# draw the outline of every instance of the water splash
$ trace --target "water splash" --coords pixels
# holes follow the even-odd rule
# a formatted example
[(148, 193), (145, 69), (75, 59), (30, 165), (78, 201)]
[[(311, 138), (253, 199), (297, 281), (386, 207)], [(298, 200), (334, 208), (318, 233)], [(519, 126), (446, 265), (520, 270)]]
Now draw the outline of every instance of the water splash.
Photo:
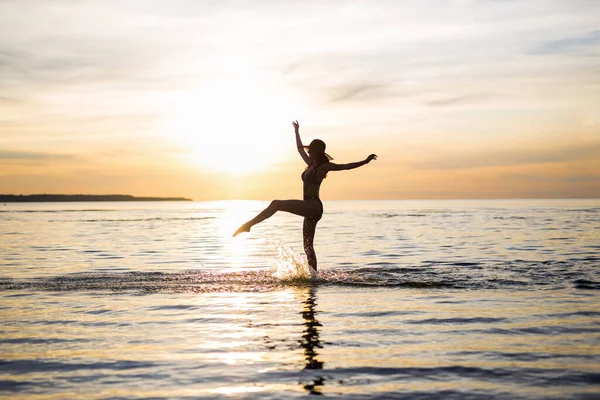
[[(514, 271), (514, 276), (505, 276), (501, 279), (497, 272), (506, 272), (506, 265), (487, 266), (489, 273), (467, 275), (471, 267), (458, 266), (450, 271), (440, 268), (360, 268), (349, 270), (337, 268), (325, 268), (318, 274), (313, 274), (303, 258), (288, 247), (283, 245), (277, 248), (281, 255), (276, 260), (277, 268), (254, 270), (223, 272), (216, 272), (197, 270), (185, 270), (177, 272), (143, 271), (115, 272), (85, 272), (54, 276), (20, 279), (0, 277), (0, 291), (13, 290), (74, 291), (98, 291), (159, 293), (261, 292), (279, 290), (284, 288), (314, 286), (389, 288), (450, 289), (495, 289), (506, 288), (553, 289), (563, 287), (589, 291), (600, 290), (600, 281), (595, 275), (579, 273), (570, 269), (549, 278), (547, 273), (542, 277), (525, 272)], [(456, 271), (461, 268), (465, 269), (464, 274)]]
[(277, 247), (277, 256), (271, 261), (277, 269), (273, 275), (276, 278), (284, 282), (295, 283), (304, 283), (309, 284), (316, 281), (318, 277), (317, 273), (309, 266), (305, 256), (297, 253), (282, 241), (277, 242), (267, 242), (264, 244), (275, 244)]

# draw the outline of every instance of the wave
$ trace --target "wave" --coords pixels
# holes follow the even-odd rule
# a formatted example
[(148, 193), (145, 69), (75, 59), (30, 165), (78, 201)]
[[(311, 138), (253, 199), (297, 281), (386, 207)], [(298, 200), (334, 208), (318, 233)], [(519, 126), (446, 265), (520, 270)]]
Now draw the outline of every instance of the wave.
[[(324, 270), (313, 276), (301, 274), (282, 274), (272, 270), (257, 270), (230, 272), (213, 272), (197, 270), (189, 270), (169, 273), (156, 271), (142, 272), (138, 271), (118, 272), (90, 272), (24, 279), (0, 278), (0, 290), (80, 291), (91, 291), (180, 292), (198, 293), (213, 292), (261, 292), (277, 290), (287, 287), (332, 286), (363, 288), (406, 288), (429, 289), (515, 289), (526, 290), (556, 288), (558, 285), (542, 284), (534, 285), (530, 282), (495, 278), (467, 280), (449, 276), (433, 276), (427, 273), (406, 273), (407, 269), (399, 269), (392, 271), (384, 269), (378, 270), (373, 268), (349, 271), (330, 269)], [(592, 290), (600, 290), (600, 283), (584, 279), (577, 279), (572, 281), (567, 281), (560, 287), (569, 286), (575, 289)]]
[(417, 212), (385, 212), (373, 213), (369, 214), (369, 217), (376, 218), (385, 218), (408, 217), (426, 217), (428, 216), (443, 217), (454, 215), (466, 214), (470, 214), (472, 212), (463, 210), (457, 210), (441, 209), (439, 210), (420, 210)]
[[(95, 222), (134, 222), (157, 221), (186, 221), (203, 220), (214, 219), (217, 217), (211, 216), (204, 217), (156, 217), (140, 218), (118, 219), (93, 219), (71, 220), (65, 220), (68, 222), (82, 222), (86, 223)], [(50, 222), (66, 222), (63, 220), (50, 220)]]
[(123, 210), (113, 209), (45, 209), (39, 210), (27, 209), (17, 210), (14, 209), (10, 210), (0, 210), (0, 213), (53, 213), (76, 212), (117, 212)]
[(29, 279), (0, 279), (0, 290), (84, 291), (128, 291), (151, 292), (243, 292), (270, 291), (292, 286), (339, 286), (362, 287), (448, 288), (457, 287), (454, 284), (436, 281), (418, 280), (390, 280), (388, 276), (376, 276), (358, 271), (324, 270), (313, 277), (302, 275), (286, 275), (270, 270), (262, 270), (231, 272), (211, 272), (194, 270), (173, 273), (157, 272), (142, 272), (136, 271), (113, 273), (100, 273), (90, 272)]
[[(274, 269), (263, 268), (233, 271), (188, 269), (169, 272), (132, 270), (122, 263), (118, 266), (97, 268), (90, 271), (54, 276), (15, 279), (8, 277), (0, 277), (0, 290), (98, 291), (179, 292), (247, 292), (275, 290), (290, 286), (338, 286), (374, 288), (395, 288), (479, 290), (484, 289), (539, 290), (566, 288), (590, 291), (600, 290), (600, 272), (597, 268), (597, 258), (566, 261), (538, 261), (516, 260), (492, 263), (444, 260), (423, 261), (418, 265), (404, 265), (387, 261), (372, 262), (359, 267), (341, 264), (336, 268), (322, 268), (317, 275), (308, 265), (305, 256), (297, 253), (282, 241), (264, 241), (264, 245), (269, 248), (276, 247), (278, 255), (265, 259), (273, 264)], [(97, 254), (104, 258), (121, 258), (101, 253)], [(39, 248), (44, 251), (63, 249)], [(92, 254), (101, 250), (85, 250)]]

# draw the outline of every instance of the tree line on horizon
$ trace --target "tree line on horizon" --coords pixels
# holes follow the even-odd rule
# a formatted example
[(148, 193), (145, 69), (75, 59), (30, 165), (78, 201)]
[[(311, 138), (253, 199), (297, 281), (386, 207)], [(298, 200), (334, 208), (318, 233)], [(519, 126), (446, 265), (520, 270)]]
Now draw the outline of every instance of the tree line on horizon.
[(130, 195), (94, 195), (76, 194), (72, 195), (60, 194), (40, 194), (26, 195), (0, 194), (0, 202), (68, 202), (91, 201), (191, 201), (191, 199), (180, 197), (138, 197)]

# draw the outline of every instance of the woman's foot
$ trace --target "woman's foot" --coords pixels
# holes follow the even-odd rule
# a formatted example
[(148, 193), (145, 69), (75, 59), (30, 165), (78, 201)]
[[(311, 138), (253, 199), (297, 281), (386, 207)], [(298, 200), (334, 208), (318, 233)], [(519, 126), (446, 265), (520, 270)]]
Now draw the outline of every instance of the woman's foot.
[(233, 235), (233, 237), (234, 237), (243, 232), (249, 232), (251, 226), (247, 223), (245, 223), (239, 227), (235, 232)]

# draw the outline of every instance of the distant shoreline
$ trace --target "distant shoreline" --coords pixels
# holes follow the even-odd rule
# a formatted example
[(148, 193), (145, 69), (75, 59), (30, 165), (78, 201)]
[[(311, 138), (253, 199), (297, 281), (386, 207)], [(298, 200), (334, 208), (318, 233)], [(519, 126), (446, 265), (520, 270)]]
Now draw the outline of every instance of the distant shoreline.
[(0, 203), (29, 202), (114, 202), (137, 201), (192, 201), (191, 199), (180, 197), (137, 197), (129, 195), (84, 195), (80, 194), (74, 195), (46, 194), (35, 194), (33, 195), (0, 195)]

